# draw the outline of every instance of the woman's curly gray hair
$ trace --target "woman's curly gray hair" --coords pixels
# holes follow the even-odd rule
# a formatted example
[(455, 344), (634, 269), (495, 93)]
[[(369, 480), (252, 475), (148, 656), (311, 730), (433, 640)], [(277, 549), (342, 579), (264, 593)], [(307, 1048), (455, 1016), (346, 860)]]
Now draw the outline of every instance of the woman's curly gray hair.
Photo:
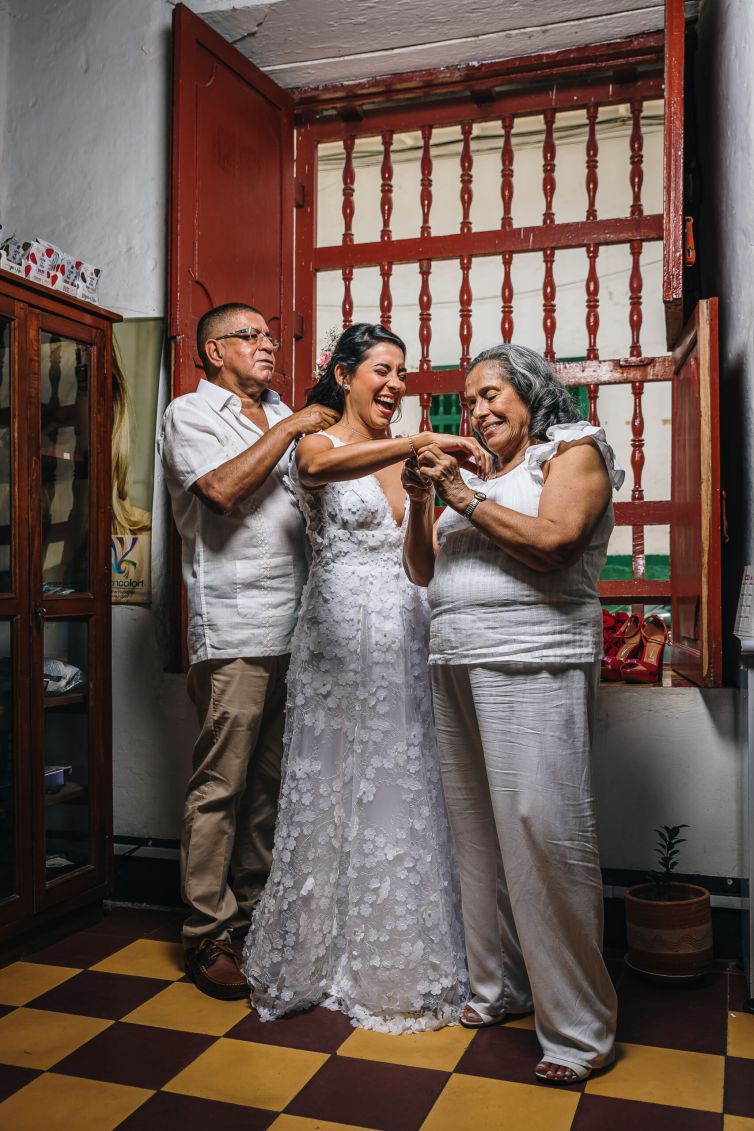
[(558, 381), (550, 365), (542, 356), (527, 347), (501, 343), (478, 354), (471, 362), (468, 373), (481, 363), (495, 363), (501, 377), (510, 384), (529, 409), (531, 414), (530, 435), (534, 438), (545, 440), (548, 429), (553, 425), (574, 422), (581, 419), (579, 412), (565, 387)]

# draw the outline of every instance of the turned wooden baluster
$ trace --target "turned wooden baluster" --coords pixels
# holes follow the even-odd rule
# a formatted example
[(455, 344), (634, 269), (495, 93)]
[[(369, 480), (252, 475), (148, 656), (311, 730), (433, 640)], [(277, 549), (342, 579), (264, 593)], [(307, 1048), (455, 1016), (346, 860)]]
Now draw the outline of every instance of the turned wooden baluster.
[[(597, 339), (599, 324), (599, 292), (600, 286), (596, 263), (599, 252), (599, 245), (591, 242), (586, 248), (588, 267), (586, 282), (586, 326), (588, 342), (586, 354), (587, 359), (594, 360), (599, 358)], [(587, 198), (586, 221), (597, 221), (596, 197), (598, 185), (598, 144), (596, 134), (596, 126), (598, 107), (592, 103), (587, 109), (588, 133), (586, 147), (586, 184)]]
[[(382, 218), (381, 241), (392, 241), (392, 233), (390, 225), (393, 207), (393, 166), (391, 154), (393, 139), (393, 131), (386, 131), (382, 133), (383, 159), (381, 169), (381, 210)], [(381, 323), (386, 327), (391, 327), (392, 309), (391, 278), (392, 272), (392, 263), (384, 260), (380, 265), (380, 273), (382, 280), (380, 303)]]
[[(545, 268), (542, 291), (543, 297), (543, 327), (545, 339), (544, 356), (551, 361), (555, 361), (554, 340), (556, 325), (556, 288), (554, 274), (554, 266), (555, 252), (554, 248), (544, 248), (543, 255)], [(551, 108), (543, 112), (545, 127), (543, 146), (543, 190), (545, 202), (545, 208), (543, 216), (543, 226), (554, 225), (555, 218), (552, 206), (556, 184), (555, 175), (555, 165), (556, 149), (554, 135), (554, 126), (555, 112)]]
[[(459, 294), (459, 330), (461, 353), (459, 366), (463, 375), (468, 368), (470, 360), (470, 349), (472, 334), (472, 291), (470, 281), (472, 257), (465, 254), (460, 257), (461, 283)], [(460, 234), (470, 234), (472, 230), (470, 212), (473, 195), (473, 156), (471, 146), (472, 123), (464, 121), (461, 126), (462, 142), (460, 165), (460, 198), (462, 213), (460, 228)], [(467, 405), (462, 397), (459, 434), (466, 436), (472, 434)]]
[(420, 201), (422, 220), (420, 234), (422, 238), (431, 236), (430, 213), (433, 199), (432, 186), (432, 179), (433, 165), (431, 153), (432, 126), (424, 126), (421, 131), (423, 145), (420, 169), (421, 174)]
[[(642, 308), (642, 295), (643, 283), (640, 265), (643, 243), (639, 238), (629, 242), (632, 266), (629, 281), (629, 317), (631, 336), (630, 357), (642, 357), (642, 350), (640, 340), (643, 317)], [(632, 191), (631, 217), (637, 219), (643, 216), (643, 207), (641, 197), (643, 178), (643, 139), (641, 123), (642, 102), (640, 98), (631, 99), (632, 129), (630, 140), (630, 183)]]
[[(343, 193), (342, 212), (344, 223), (344, 230), (342, 238), (342, 245), (350, 245), (354, 243), (354, 237), (352, 227), (355, 210), (354, 194), (355, 178), (355, 171), (353, 159), (353, 151), (356, 138), (352, 135), (347, 135), (343, 142), (345, 154), (345, 158), (342, 176)], [(342, 267), (342, 274), (344, 291), (342, 305), (342, 322), (344, 330), (352, 324), (353, 308), (353, 301), (351, 287), (353, 276), (353, 266)]]
[(588, 422), (594, 426), (599, 427), (600, 423), (597, 406), (599, 394), (599, 385), (595, 383), (590, 383), (585, 387), (587, 388), (588, 410)]
[[(431, 373), (430, 347), (432, 334), (431, 321), (431, 302), (430, 277), (433, 263), (428, 259), (422, 259), (419, 263), (421, 282), (419, 298), (419, 337), (421, 353), (419, 368), (420, 373)], [(432, 176), (433, 166), (431, 154), (431, 144), (432, 128), (426, 125), (422, 130), (423, 147), (420, 170), (421, 174), (420, 199), (422, 222), (420, 233), (422, 238), (431, 236), (430, 214), (432, 203)], [(429, 412), (431, 401), (431, 393), (422, 393), (419, 398), (421, 408), (420, 431), (431, 431), (431, 424)]]
[[(513, 225), (512, 214), (512, 202), (514, 191), (513, 166), (514, 153), (512, 142), (513, 115), (505, 115), (502, 120), (503, 132), (503, 144), (501, 152), (501, 194), (503, 209), (500, 228), (504, 231), (510, 231)], [(501, 332), (503, 341), (508, 343), (512, 340), (514, 327), (513, 312), (513, 303), (514, 291), (511, 272), (513, 257), (513, 251), (504, 251), (502, 255), (503, 269), (503, 279), (501, 293)]]
[(432, 265), (430, 260), (419, 260), (419, 267), (421, 278), (419, 297), (419, 337), (421, 354), (419, 365), (419, 373), (431, 373), (430, 345), (432, 335), (431, 322), (431, 300), (430, 279)]
[[(640, 502), (644, 500), (644, 493), (642, 485), (642, 478), (645, 461), (644, 448), (644, 422), (642, 401), (644, 389), (643, 381), (636, 381), (631, 383), (633, 398), (633, 414), (631, 423), (632, 439), (631, 463), (633, 474), (633, 483), (631, 495), (632, 502)], [(645, 574), (645, 539), (643, 526), (632, 526), (632, 566), (634, 578), (643, 578)]]

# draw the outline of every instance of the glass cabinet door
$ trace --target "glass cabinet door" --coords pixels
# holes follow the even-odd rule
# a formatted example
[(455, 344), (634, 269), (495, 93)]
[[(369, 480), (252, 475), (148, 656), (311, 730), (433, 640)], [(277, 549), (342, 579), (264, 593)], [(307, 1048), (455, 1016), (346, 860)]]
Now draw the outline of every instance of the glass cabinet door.
[(16, 852), (18, 815), (16, 809), (17, 784), (15, 755), (13, 737), (13, 672), (10, 623), (6, 620), (0, 620), (0, 904), (17, 895), (19, 890), (18, 861)]
[(48, 884), (71, 872), (86, 866), (91, 862), (90, 815), (90, 773), (88, 676), (89, 656), (89, 626), (87, 618), (47, 618), (44, 624), (43, 681), (43, 730), (45, 829), (45, 879)]
[(89, 345), (42, 330), (40, 337), (42, 586), (43, 597), (69, 595), (87, 592), (90, 588), (89, 471), (90, 441), (90, 386), (92, 351)]
[(11, 483), (12, 461), (11, 392), (11, 341), (12, 325), (9, 319), (0, 316), (0, 593), (9, 593), (12, 589), (12, 541), (11, 536), (12, 524), (12, 487)]

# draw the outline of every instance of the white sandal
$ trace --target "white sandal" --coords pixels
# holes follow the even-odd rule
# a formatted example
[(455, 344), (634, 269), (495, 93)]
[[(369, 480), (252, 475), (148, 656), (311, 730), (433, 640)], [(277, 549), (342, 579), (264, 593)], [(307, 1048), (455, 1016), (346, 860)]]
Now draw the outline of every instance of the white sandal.
[[(563, 1086), (572, 1085), (586, 1080), (591, 1074), (592, 1070), (591, 1066), (584, 1065), (562, 1064), (545, 1059), (538, 1063), (534, 1074), (537, 1079), (548, 1084), (559, 1086)], [(543, 1064), (548, 1065), (548, 1068), (563, 1068), (572, 1074), (570, 1077), (558, 1078), (549, 1077), (547, 1074), (536, 1070)]]
[[(467, 1002), (462, 1008), (459, 1015), (459, 1022), (461, 1026), (470, 1029), (476, 1029), (488, 1027), (500, 1024), (505, 1020), (508, 1015), (504, 1012), (489, 1019), (485, 1019), (479, 1011), (471, 1002)], [(475, 1015), (476, 1020), (465, 1019), (464, 1014), (468, 1011)]]

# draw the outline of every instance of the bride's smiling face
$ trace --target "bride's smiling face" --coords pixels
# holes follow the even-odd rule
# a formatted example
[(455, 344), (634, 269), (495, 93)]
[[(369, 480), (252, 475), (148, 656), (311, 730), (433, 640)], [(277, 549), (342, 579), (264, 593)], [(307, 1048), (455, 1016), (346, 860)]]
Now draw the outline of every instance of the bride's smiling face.
[(372, 432), (384, 434), (405, 393), (406, 371), (404, 353), (392, 342), (379, 342), (370, 349), (356, 369), (349, 375), (341, 365), (336, 368), (336, 378), (345, 390), (345, 407), (344, 418), (359, 423)]

